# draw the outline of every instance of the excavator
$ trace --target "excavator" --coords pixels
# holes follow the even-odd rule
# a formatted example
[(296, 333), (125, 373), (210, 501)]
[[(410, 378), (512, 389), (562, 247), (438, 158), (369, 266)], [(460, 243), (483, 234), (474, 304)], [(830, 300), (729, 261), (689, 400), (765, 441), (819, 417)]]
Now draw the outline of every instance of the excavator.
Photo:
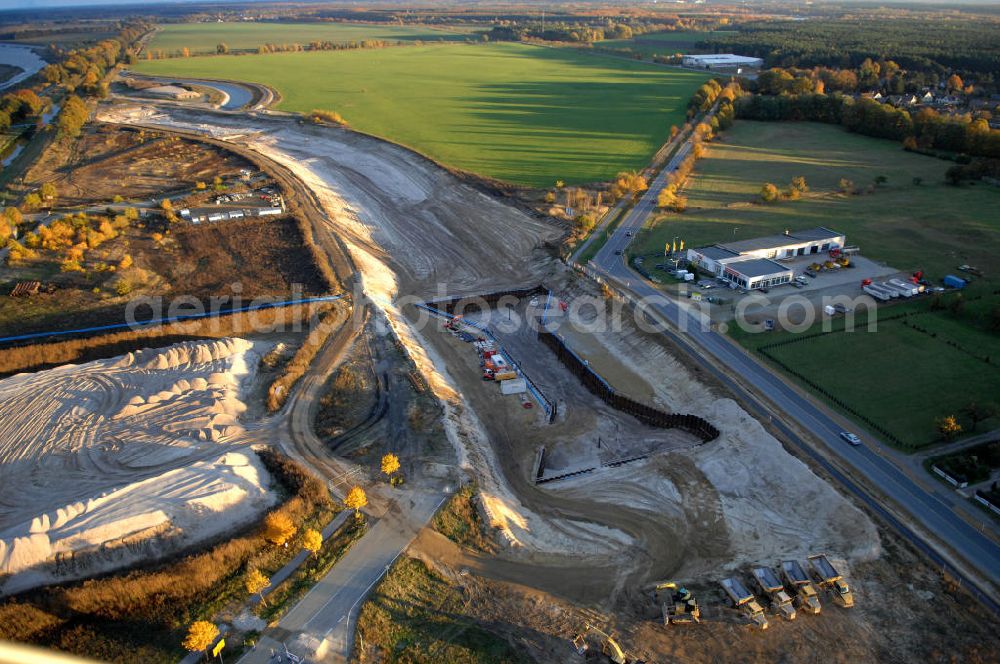
[(587, 624), (584, 630), (574, 638), (572, 642), (578, 654), (585, 655), (589, 649), (588, 637), (591, 633), (600, 641), (601, 651), (613, 664), (646, 664), (639, 660), (631, 659), (612, 636), (597, 627)]
[(696, 600), (688, 589), (684, 587), (678, 587), (676, 583), (668, 581), (655, 585), (655, 601), (662, 606), (664, 625), (678, 624), (697, 623), (701, 622), (701, 610)]

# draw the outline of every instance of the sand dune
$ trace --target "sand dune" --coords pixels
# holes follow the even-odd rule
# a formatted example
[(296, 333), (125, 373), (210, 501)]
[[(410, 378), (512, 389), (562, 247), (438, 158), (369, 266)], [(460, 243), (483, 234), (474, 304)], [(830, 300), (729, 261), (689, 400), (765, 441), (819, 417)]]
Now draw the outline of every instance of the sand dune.
[[(0, 566), (0, 575), (11, 575), (0, 588), (7, 593), (33, 583), (17, 577), (62, 558), (105, 549), (153, 535), (189, 542), (220, 532), (246, 520), (273, 502), (267, 474), (248, 444), (249, 438), (239, 419), (246, 407), (241, 398), (254, 377), (261, 349), (241, 338), (176, 344), (177, 345), (0, 380)], [(130, 562), (116, 555), (117, 565)]]

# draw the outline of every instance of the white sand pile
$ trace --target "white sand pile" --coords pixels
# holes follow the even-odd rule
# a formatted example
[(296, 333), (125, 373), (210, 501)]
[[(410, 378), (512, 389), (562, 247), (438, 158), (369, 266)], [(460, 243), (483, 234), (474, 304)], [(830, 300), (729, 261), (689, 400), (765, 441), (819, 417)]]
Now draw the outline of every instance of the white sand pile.
[[(0, 537), (0, 574), (17, 575), (71, 555), (99, 552), (152, 535), (189, 543), (244, 523), (273, 502), (268, 475), (251, 449), (239, 418), (246, 408), (241, 398), (254, 376), (261, 350), (242, 338), (186, 343), (157, 350), (146, 350), (119, 357), (0, 380)], [(35, 583), (14, 577), (0, 587), (5, 593)], [(132, 562), (117, 554), (116, 565)]]

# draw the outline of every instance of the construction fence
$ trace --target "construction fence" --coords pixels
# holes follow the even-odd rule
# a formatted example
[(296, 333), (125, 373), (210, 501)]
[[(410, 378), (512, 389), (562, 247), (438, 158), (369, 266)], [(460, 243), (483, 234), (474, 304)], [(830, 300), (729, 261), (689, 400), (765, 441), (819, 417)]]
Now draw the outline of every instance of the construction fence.
[(594, 394), (615, 409), (633, 416), (644, 424), (660, 428), (677, 428), (688, 432), (700, 438), (704, 443), (718, 438), (720, 431), (701, 417), (688, 414), (667, 413), (653, 407), (640, 403), (620, 394), (612, 387), (581, 358), (557, 335), (551, 332), (540, 330), (538, 334), (539, 340), (553, 351), (561, 362)]

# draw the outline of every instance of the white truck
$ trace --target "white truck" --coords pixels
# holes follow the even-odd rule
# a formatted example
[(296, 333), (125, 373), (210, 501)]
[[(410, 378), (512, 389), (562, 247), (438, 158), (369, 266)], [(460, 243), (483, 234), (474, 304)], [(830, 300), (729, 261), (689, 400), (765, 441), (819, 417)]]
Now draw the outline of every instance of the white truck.
[(762, 566), (753, 569), (752, 574), (761, 591), (769, 597), (773, 607), (788, 620), (795, 620), (796, 612), (792, 599), (786, 591), (783, 585), (771, 568)]
[(902, 297), (907, 298), (911, 297), (917, 293), (917, 290), (911, 286), (907, 286), (898, 280), (890, 280), (881, 284), (884, 288), (898, 292)]
[(781, 573), (788, 587), (793, 590), (799, 608), (814, 615), (818, 615), (821, 611), (821, 605), (817, 590), (798, 561), (788, 560), (781, 563)]
[(732, 603), (733, 607), (739, 610), (753, 623), (757, 625), (763, 630), (768, 628), (769, 624), (763, 609), (752, 593), (746, 589), (737, 577), (731, 577), (719, 581)]
[[(923, 287), (910, 281), (904, 281), (897, 278), (889, 280), (887, 283), (903, 292), (905, 297), (909, 297), (914, 295), (918, 295), (922, 290)], [(904, 294), (908, 291), (909, 295)]]
[(820, 587), (827, 589), (833, 594), (834, 601), (844, 608), (849, 608), (854, 606), (853, 596), (849, 586), (842, 576), (833, 566), (825, 554), (816, 554), (807, 557), (810, 568)]
[(862, 287), (862, 290), (872, 296), (879, 300), (886, 301), (892, 299), (892, 295), (885, 289), (874, 284), (870, 284)]

